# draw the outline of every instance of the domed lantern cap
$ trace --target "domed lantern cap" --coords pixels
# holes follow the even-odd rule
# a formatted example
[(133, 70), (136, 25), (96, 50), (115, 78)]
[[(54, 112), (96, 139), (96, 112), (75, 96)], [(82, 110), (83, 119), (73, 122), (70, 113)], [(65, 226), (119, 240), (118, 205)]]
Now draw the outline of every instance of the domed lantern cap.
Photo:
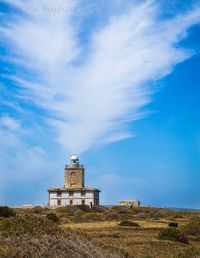
[(78, 156), (75, 154), (73, 154), (70, 159), (72, 162), (78, 162), (79, 160)]

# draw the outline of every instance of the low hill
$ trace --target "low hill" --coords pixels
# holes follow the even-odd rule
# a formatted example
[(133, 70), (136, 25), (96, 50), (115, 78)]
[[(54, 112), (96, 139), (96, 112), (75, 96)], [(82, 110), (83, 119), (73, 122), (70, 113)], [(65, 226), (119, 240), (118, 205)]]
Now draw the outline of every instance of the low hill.
[(200, 258), (200, 211), (184, 211), (167, 209), (143, 207), (137, 207), (133, 208), (116, 206), (110, 207), (96, 207), (92, 209), (86, 206), (71, 206), (54, 209), (39, 207), (28, 208), (23, 208), (11, 209), (8, 207), (0, 207), (0, 257), (26, 258), (43, 258), (47, 257), (58, 258), (66, 257), (73, 258), (93, 258), (122, 257), (137, 258)]
[(22, 258), (40, 257), (42, 258), (47, 257), (58, 258), (63, 257), (76, 258), (89, 257), (114, 258), (121, 258), (123, 256), (99, 246), (90, 239), (88, 239), (81, 235), (69, 229), (64, 231), (57, 222), (53, 222), (51, 216), (46, 216), (39, 214), (35, 214), (31, 211), (21, 211), (13, 216), (13, 214), (9, 217), (1, 217), (0, 222), (0, 258), (15, 258), (17, 257)]

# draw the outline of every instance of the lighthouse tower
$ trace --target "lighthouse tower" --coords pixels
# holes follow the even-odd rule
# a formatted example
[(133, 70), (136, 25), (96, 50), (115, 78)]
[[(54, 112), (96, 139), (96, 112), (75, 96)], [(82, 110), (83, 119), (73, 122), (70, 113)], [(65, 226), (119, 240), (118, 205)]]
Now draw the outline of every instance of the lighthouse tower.
[(70, 159), (70, 164), (65, 166), (65, 180), (64, 187), (67, 188), (84, 188), (84, 169), (83, 165), (80, 165), (79, 162), (78, 156), (74, 154)]
[(79, 164), (79, 160), (78, 156), (74, 154), (75, 155), (72, 155), (70, 159), (70, 163), (67, 165), (65, 165), (64, 172), (64, 184), (63, 188), (49, 188), (48, 191), (49, 196), (48, 201), (48, 205), (54, 207), (58, 206), (79, 205), (87, 205), (91, 207), (99, 205), (99, 196), (100, 190), (90, 187), (85, 187), (84, 176), (85, 171), (84, 166)]

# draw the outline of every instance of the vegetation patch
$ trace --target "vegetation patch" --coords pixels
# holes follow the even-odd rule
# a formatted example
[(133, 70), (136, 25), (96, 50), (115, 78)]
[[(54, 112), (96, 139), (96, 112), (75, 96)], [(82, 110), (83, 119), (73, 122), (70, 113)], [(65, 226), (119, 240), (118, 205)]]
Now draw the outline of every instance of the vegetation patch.
[(169, 227), (173, 227), (177, 228), (178, 227), (178, 223), (176, 222), (169, 222), (168, 225)]
[(100, 213), (95, 213), (89, 212), (91, 213), (85, 213), (82, 217), (87, 220), (97, 221), (101, 221), (102, 219), (102, 217)]
[(127, 220), (123, 220), (125, 221), (121, 221), (118, 225), (120, 226), (131, 227), (139, 227), (139, 224), (135, 222)]
[(200, 235), (200, 220), (198, 219), (196, 220), (195, 220), (189, 223), (182, 228), (183, 232), (188, 235), (195, 236), (199, 237)]
[[(93, 208), (86, 206), (70, 206), (55, 209), (51, 209), (47, 207), (21, 208), (11, 209), (14, 216), (0, 217), (0, 258), (14, 257), (19, 258), (25, 257), (32, 258), (54, 257), (59, 258), (67, 257), (74, 258), (80, 258), (84, 257), (91, 258), (95, 257), (102, 258), (122, 258), (126, 257), (145, 258), (200, 258), (199, 249), (200, 244), (199, 229), (200, 212), (177, 211), (150, 207), (121, 207), (117, 206), (110, 208), (101, 206)], [(169, 223), (179, 223), (180, 229), (169, 225)], [(188, 242), (187, 237), (190, 239), (190, 245), (180, 244)], [(165, 239), (179, 242), (162, 241)], [(166, 232), (161, 234), (161, 227)], [(158, 233), (162, 237), (158, 240)], [(59, 223), (56, 222), (59, 217)]]
[(109, 209), (105, 211), (104, 214), (107, 220), (118, 220), (122, 219), (122, 218), (121, 214), (120, 214), (116, 211), (113, 209)]
[(106, 257), (111, 258), (123, 258), (124, 256), (115, 252), (111, 252), (108, 249), (101, 247), (95, 242), (85, 236), (84, 237), (77, 232), (75, 232), (69, 229), (65, 231), (60, 228), (57, 223), (52, 222), (51, 220), (42, 215), (34, 214), (26, 214), (9, 218), (4, 218), (0, 220), (0, 258), (23, 258), (21, 257), (33, 258), (53, 257), (60, 258), (66, 257), (75, 258), (80, 258), (85, 257), (90, 258), (97, 257), (102, 258)]
[(22, 253), (22, 249), (20, 248), (15, 248), (11, 246), (7, 245), (1, 245), (0, 248), (0, 257), (2, 258), (6, 258), (10, 257), (14, 258), (15, 257), (19, 257), (19, 254)]
[(143, 220), (144, 219), (149, 219), (151, 217), (149, 213), (144, 212), (140, 212), (134, 216), (134, 218)]
[(173, 212), (167, 209), (160, 209), (153, 214), (151, 215), (155, 218), (166, 218), (172, 215)]
[(28, 234), (32, 235), (45, 234), (55, 234), (60, 232), (60, 228), (56, 226), (53, 222), (46, 218), (45, 217), (33, 214), (26, 214), (22, 216), (22, 215), (14, 217), (6, 218), (0, 221), (0, 231), (3, 236), (7, 236)]
[(14, 216), (15, 216), (15, 214), (14, 210), (10, 208), (7, 206), (0, 206), (0, 217), (7, 218)]
[(200, 256), (200, 248), (198, 247), (191, 247), (186, 249), (185, 249), (179, 252), (172, 257), (174, 258), (199, 258)]
[(55, 213), (48, 213), (46, 216), (47, 219), (55, 223), (59, 223), (59, 219)]
[(163, 228), (165, 229), (161, 229), (158, 236), (158, 239), (163, 240), (168, 240), (175, 241), (183, 243), (189, 243), (187, 236), (182, 232), (179, 230), (175, 228)]

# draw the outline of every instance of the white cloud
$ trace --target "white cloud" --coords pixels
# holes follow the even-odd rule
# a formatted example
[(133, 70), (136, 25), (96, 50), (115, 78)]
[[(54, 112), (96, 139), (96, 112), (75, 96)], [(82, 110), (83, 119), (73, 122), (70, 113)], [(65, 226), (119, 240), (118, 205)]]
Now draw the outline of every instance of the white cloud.
[[(129, 11), (125, 9), (117, 14), (110, 13), (110, 20), (100, 28), (90, 33), (88, 43), (84, 43), (79, 39), (81, 28), (73, 21), (74, 12), (50, 12), (44, 11), (44, 6), (49, 7), (49, 2), (44, 0), (40, 1), (31, 0), (28, 5), (37, 7), (36, 10), (10, 19), (6, 25), (0, 27), (0, 31), (4, 43), (9, 45), (12, 57), (24, 66), (26, 72), (8, 77), (19, 85), (21, 97), (27, 98), (40, 107), (49, 111), (48, 122), (56, 132), (58, 141), (71, 151), (79, 153), (95, 145), (123, 139), (131, 135), (127, 128), (128, 122), (141, 118), (142, 114), (142, 107), (150, 102), (153, 90), (148, 83), (162, 78), (173, 71), (174, 66), (190, 57), (192, 52), (181, 48), (176, 45), (187, 35), (187, 29), (199, 21), (200, 9), (196, 8), (168, 20), (158, 19), (159, 9), (155, 2), (145, 1), (140, 4), (131, 5)], [(9, 0), (8, 2), (22, 8), (26, 7), (25, 1), (19, 1)], [(51, 1), (51, 6), (66, 6), (66, 1)], [(67, 6), (74, 8), (80, 6), (77, 1), (70, 1)], [(85, 17), (82, 17), (82, 25)], [(120, 8), (124, 8), (121, 3)]]
[(0, 118), (0, 126), (2, 126), (6, 128), (11, 130), (15, 130), (15, 131), (20, 129), (21, 127), (20, 122), (15, 119), (12, 118), (6, 115), (5, 115), (1, 117)]

